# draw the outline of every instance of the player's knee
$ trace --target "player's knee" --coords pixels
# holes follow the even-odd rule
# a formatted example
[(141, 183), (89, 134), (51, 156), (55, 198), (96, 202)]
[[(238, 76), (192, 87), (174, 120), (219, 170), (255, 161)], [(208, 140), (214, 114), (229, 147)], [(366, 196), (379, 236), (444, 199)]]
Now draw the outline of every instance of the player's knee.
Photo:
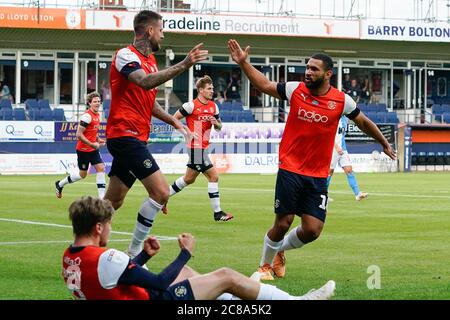
[(81, 178), (84, 179), (86, 178), (87, 174), (88, 173), (84, 171), (80, 171), (80, 173), (79, 173)]
[(217, 272), (218, 276), (222, 279), (229, 285), (233, 285), (238, 284), (239, 278), (238, 280), (237, 273), (237, 272), (227, 267), (223, 267), (217, 270)]
[(197, 177), (190, 177), (186, 178), (185, 176), (184, 180), (187, 185), (189, 185), (195, 182), (196, 178)]
[(217, 183), (219, 181), (219, 177), (217, 175), (215, 176), (211, 176), (208, 180), (208, 182), (213, 183)]
[(284, 234), (288, 231), (290, 227), (292, 222), (290, 220), (284, 219), (276, 222), (274, 226), (275, 231), (280, 233)]
[(162, 188), (157, 191), (152, 195), (149, 197), (151, 198), (155, 201), (161, 204), (164, 204), (168, 202), (170, 195), (169, 188)]
[(322, 229), (323, 228), (317, 227), (312, 227), (306, 228), (302, 227), (304, 235), (304, 237), (309, 241), (307, 242), (311, 242), (315, 240), (320, 236)]

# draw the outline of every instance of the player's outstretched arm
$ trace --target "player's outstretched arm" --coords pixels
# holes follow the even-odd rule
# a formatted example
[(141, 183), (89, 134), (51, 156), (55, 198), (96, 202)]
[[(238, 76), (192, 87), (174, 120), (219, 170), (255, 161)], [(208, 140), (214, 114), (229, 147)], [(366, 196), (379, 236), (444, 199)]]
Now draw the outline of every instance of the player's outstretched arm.
[(188, 69), (196, 63), (200, 61), (206, 60), (208, 55), (208, 50), (202, 50), (203, 42), (195, 46), (187, 55), (184, 60), (168, 68), (158, 72), (154, 73), (146, 74), (144, 70), (140, 69), (130, 73), (128, 79), (144, 89), (149, 90), (155, 88), (169, 80), (172, 79), (183, 72)]
[(373, 138), (382, 145), (384, 153), (389, 156), (392, 160), (396, 160), (396, 151), (392, 149), (392, 147), (376, 125), (361, 112), (353, 119), (353, 120), (358, 127), (365, 133)]
[(259, 90), (264, 93), (279, 99), (281, 99), (277, 91), (277, 83), (269, 80), (258, 70), (251, 65), (247, 60), (249, 54), (250, 48), (248, 45), (243, 51), (238, 42), (231, 38), (228, 42), (228, 46), (232, 59), (240, 66), (242, 70), (247, 76), (252, 84)]

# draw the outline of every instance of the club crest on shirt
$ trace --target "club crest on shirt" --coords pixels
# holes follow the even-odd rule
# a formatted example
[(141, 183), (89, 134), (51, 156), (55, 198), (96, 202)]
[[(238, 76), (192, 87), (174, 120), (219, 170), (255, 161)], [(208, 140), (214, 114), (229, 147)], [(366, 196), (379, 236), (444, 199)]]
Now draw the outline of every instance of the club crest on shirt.
[(328, 104), (328, 108), (332, 110), (334, 110), (336, 107), (336, 103), (333, 101), (329, 101)]
[(145, 159), (147, 160), (144, 160), (143, 164), (145, 168), (151, 168), (152, 166), (152, 161), (149, 159)]
[(181, 285), (177, 286), (174, 290), (175, 295), (178, 297), (183, 297), (187, 294), (187, 290), (185, 286)]

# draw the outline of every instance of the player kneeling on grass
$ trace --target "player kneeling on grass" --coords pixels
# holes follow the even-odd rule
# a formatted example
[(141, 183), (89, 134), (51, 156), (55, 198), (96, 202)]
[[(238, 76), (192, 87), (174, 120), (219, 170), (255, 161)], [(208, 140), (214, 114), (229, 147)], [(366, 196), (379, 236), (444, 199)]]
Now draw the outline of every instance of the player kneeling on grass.
[(214, 299), (229, 300), (233, 299), (268, 300), (324, 300), (329, 298), (334, 294), (335, 286), (334, 281), (328, 281), (324, 286), (317, 290), (313, 290), (302, 296), (293, 296), (271, 285), (263, 284), (247, 277), (229, 268), (222, 268), (207, 274), (202, 275), (186, 266), (187, 261), (191, 258), (195, 244), (194, 237), (188, 233), (184, 233), (178, 236), (178, 242), (181, 250), (176, 259), (157, 275), (141, 267), (160, 250), (160, 244), (156, 237), (149, 237), (144, 243), (144, 250), (132, 260), (124, 252), (106, 248), (111, 231), (111, 220), (114, 213), (114, 209), (109, 201), (87, 196), (73, 202), (69, 208), (69, 214), (72, 224), (75, 237), (73, 244), (65, 250), (63, 258), (63, 276), (69, 290), (76, 299), (98, 300), (102, 299), (113, 300), (135, 299), (146, 300), (203, 300)]

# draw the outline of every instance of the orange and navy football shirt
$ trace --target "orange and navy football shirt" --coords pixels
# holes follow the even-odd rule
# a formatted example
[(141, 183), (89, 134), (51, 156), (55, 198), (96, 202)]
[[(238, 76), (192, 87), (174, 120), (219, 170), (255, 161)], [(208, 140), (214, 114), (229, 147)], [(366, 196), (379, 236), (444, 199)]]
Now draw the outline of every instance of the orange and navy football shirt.
[(190, 131), (197, 134), (198, 139), (193, 139), (187, 143), (188, 148), (202, 149), (206, 149), (209, 145), (210, 135), (212, 125), (210, 121), (212, 117), (219, 119), (219, 108), (213, 101), (209, 100), (207, 104), (204, 104), (197, 99), (183, 104), (179, 111), (186, 117), (186, 123)]
[(295, 173), (311, 177), (324, 178), (328, 177), (337, 126), (342, 115), (347, 115), (351, 120), (360, 113), (353, 99), (349, 96), (333, 87), (323, 96), (314, 96), (306, 86), (304, 82), (288, 82), (286, 83), (278, 83), (277, 90), (282, 99), (290, 101), (290, 110), (279, 149), (279, 168)]
[(153, 54), (146, 56), (142, 55), (134, 46), (130, 45), (117, 51), (113, 59), (110, 71), (111, 95), (111, 102), (110, 113), (107, 120), (106, 133), (107, 139), (122, 137), (134, 137), (142, 141), (147, 142), (149, 137), (152, 112), (157, 92), (156, 88), (149, 90), (145, 90), (128, 79), (128, 75), (132, 72), (141, 69), (147, 74), (158, 72), (157, 64)]

